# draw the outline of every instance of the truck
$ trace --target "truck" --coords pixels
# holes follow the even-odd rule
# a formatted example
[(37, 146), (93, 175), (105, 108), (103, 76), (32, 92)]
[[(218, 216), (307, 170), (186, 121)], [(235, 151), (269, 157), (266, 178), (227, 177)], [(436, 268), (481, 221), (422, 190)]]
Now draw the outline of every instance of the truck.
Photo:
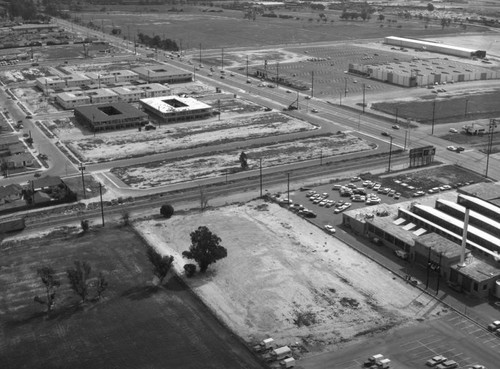
[(463, 126), (462, 129), (466, 134), (475, 135), (483, 134), (486, 132), (486, 128), (483, 126), (479, 124), (475, 123), (472, 124)]
[(23, 230), (25, 227), (25, 218), (23, 217), (18, 217), (14, 218), (6, 219), (1, 219), (0, 222), (0, 234), (17, 231)]
[(258, 344), (254, 346), (254, 351), (262, 353), (273, 349), (275, 345), (273, 338), (267, 338), (263, 340)]

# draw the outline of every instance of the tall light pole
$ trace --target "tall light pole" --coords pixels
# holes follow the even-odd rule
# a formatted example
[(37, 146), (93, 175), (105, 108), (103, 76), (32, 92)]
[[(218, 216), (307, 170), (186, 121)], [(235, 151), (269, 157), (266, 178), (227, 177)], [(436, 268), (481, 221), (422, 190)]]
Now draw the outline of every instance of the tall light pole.
[(199, 47), (199, 63), (201, 67), (202, 61), (202, 47), (200, 42)]
[(103, 228), (105, 224), (104, 217), (103, 205), (102, 190), (102, 184), (99, 182), (100, 201), (101, 209), (102, 223)]
[(344, 96), (345, 98), (347, 94), (347, 77), (344, 77), (345, 81)]
[(314, 71), (311, 71), (311, 97), (314, 97)]
[(279, 88), (279, 61), (277, 61), (276, 66), (277, 70), (276, 75), (276, 87)]
[(84, 178), (84, 173), (85, 167), (81, 161), (79, 164), (79, 168), (77, 168), (81, 171), (82, 185), (84, 198), (86, 199), (86, 194)]
[(249, 73), (248, 66), (249, 65), (248, 54), (246, 57), (246, 75), (247, 81), (249, 76), (248, 73)]
[(435, 116), (435, 110), (436, 104), (436, 100), (434, 100), (433, 103), (432, 120), (432, 124), (431, 135), (435, 134), (434, 133)]
[(486, 165), (485, 178), (489, 177), (488, 176), (489, 163), (489, 159), (492, 147), (494, 130), (497, 126), (497, 121), (494, 119), (490, 119), (489, 127), (488, 131), (489, 131), (488, 143), (487, 152), (487, 158)]
[(290, 174), (291, 173), (287, 172), (287, 201), (288, 205), (290, 204), (290, 200), (289, 196), (290, 190)]
[(259, 158), (259, 164), (260, 180), (260, 196), (262, 199), (263, 194), (263, 190), (262, 177), (262, 158)]
[(391, 170), (391, 164), (392, 150), (392, 146), (393, 138), (394, 137), (390, 136), (390, 148), (389, 152), (388, 167), (388, 172), (392, 171)]
[(365, 92), (366, 86), (364, 82), (362, 86), (363, 86), (363, 115), (365, 112)]

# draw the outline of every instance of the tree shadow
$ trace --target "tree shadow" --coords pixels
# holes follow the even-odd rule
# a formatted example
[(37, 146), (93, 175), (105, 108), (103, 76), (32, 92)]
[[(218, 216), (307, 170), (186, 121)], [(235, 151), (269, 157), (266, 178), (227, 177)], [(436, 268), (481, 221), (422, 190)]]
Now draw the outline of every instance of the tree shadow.
[(142, 286), (136, 286), (126, 290), (121, 294), (121, 296), (136, 301), (146, 299), (157, 293), (161, 288), (158, 286), (144, 285), (140, 285)]

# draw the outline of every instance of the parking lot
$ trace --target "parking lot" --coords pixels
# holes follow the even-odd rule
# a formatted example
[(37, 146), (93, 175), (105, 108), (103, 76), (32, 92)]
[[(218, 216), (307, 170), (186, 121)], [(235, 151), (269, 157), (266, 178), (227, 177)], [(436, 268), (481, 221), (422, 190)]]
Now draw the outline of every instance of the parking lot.
[(326, 353), (301, 361), (301, 365), (305, 368), (314, 368), (319, 369), (332, 367), (350, 369), (361, 368), (368, 357), (379, 353), (391, 360), (390, 368), (407, 369), (418, 369), (429, 368), (426, 362), (434, 356), (443, 355), (446, 359), (456, 361), (458, 369), (467, 369), (474, 365), (484, 365), (486, 369), (498, 368), (499, 357), (500, 339), (469, 321), (457, 313), (452, 312), (441, 318), (424, 323), (416, 327), (404, 328), (392, 333), (381, 341), (367, 342), (347, 348), (336, 353)]
[[(400, 197), (396, 199), (394, 195), (390, 196), (381, 192), (375, 191), (374, 188), (369, 188), (362, 185), (363, 181), (358, 181), (352, 182), (348, 181), (339, 182), (332, 184), (318, 186), (313, 188), (314, 191), (326, 200), (334, 203), (331, 205), (326, 204), (320, 205), (321, 201), (313, 201), (308, 195), (309, 191), (297, 191), (290, 194), (290, 198), (293, 204), (301, 205), (306, 209), (316, 214), (316, 217), (309, 219), (314, 223), (320, 226), (329, 225), (336, 226), (342, 223), (342, 215), (343, 211), (360, 208), (368, 206), (366, 201), (353, 201), (350, 196), (341, 196), (340, 187), (352, 183), (351, 187), (364, 188), (368, 195), (376, 196), (380, 199), (380, 203), (392, 204), (408, 200), (405, 198)], [(346, 202), (350, 204), (349, 207), (346, 207), (339, 211), (339, 203), (345, 206)], [(373, 201), (374, 205), (379, 202)]]

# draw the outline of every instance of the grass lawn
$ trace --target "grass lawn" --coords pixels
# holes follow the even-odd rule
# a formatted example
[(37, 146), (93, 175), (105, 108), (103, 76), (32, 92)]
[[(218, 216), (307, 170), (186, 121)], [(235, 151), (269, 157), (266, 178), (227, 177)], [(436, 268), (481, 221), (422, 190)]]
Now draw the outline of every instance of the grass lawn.
[[(152, 278), (151, 267), (146, 259), (143, 240), (126, 227), (111, 227), (103, 229), (95, 229), (82, 236), (77, 235), (75, 231), (64, 230), (43, 238), (4, 243), (0, 247), (0, 283), (2, 287), (0, 298), (0, 365), (1, 369), (34, 368), (256, 368), (261, 367), (243, 345), (217, 321), (204, 305), (175, 277), (157, 289), (149, 285)], [(88, 261), (92, 266), (94, 276), (101, 270), (110, 284), (100, 303), (89, 302), (82, 306), (74, 293), (69, 289), (65, 271), (76, 259)], [(49, 317), (43, 313), (44, 307), (34, 302), (33, 297), (43, 293), (36, 269), (48, 264), (55, 269), (61, 281), (55, 310)]]

